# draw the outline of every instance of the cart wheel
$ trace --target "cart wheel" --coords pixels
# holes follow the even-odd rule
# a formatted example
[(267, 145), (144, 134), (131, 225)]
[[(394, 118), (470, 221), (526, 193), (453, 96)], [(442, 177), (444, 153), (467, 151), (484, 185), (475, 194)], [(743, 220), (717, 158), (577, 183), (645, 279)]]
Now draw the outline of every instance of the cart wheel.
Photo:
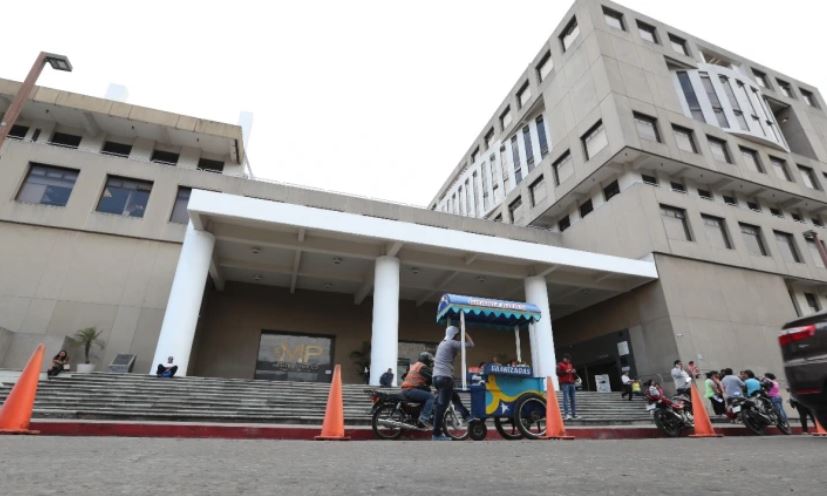
[(532, 439), (537, 439), (545, 436), (546, 432), (546, 400), (537, 394), (527, 394), (518, 399), (516, 409), (514, 413), (514, 420), (519, 430), (525, 438)]
[(512, 417), (494, 417), (494, 424), (497, 431), (504, 440), (518, 440), (524, 437), (514, 422)]
[(484, 440), (487, 435), (487, 427), (484, 420), (473, 420), (469, 425), (469, 436), (472, 440), (479, 441)]

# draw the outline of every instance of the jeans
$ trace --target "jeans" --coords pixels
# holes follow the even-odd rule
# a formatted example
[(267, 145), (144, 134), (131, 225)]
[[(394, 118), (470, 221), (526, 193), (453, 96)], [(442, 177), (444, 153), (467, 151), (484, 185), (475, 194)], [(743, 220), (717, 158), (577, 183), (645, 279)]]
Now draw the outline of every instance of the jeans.
[(575, 384), (571, 383), (565, 383), (560, 385), (563, 395), (563, 400), (564, 412), (565, 416), (569, 416), (569, 408), (571, 408), (571, 416), (576, 416), (575, 390), (576, 392)]
[(429, 419), (432, 412), (435, 397), (430, 392), (423, 389), (413, 388), (406, 388), (408, 389), (403, 389), (401, 395), (407, 401), (423, 404), (420, 414), (420, 419)]
[(787, 422), (787, 416), (783, 406), (783, 399), (779, 396), (770, 397), (771, 402), (774, 408), (779, 416), (780, 420), (785, 423)]
[(628, 394), (628, 401), (631, 401), (633, 396), (631, 383), (627, 384), (625, 384), (621, 387), (623, 387), (623, 391), (621, 397), (622, 398), (626, 397)]
[(469, 411), (465, 408), (460, 399), (458, 394), (454, 390), (454, 381), (452, 377), (444, 376), (438, 376), (433, 378), (433, 384), (437, 389), (437, 397), (435, 401), (435, 409), (432, 434), (436, 436), (443, 434), (442, 429), (442, 421), (449, 402), (452, 402), (462, 417), (467, 419), (470, 415)]
[(167, 369), (163, 364), (159, 364), (156, 373), (157, 377), (173, 377), (178, 370), (178, 366), (172, 366), (171, 368)]

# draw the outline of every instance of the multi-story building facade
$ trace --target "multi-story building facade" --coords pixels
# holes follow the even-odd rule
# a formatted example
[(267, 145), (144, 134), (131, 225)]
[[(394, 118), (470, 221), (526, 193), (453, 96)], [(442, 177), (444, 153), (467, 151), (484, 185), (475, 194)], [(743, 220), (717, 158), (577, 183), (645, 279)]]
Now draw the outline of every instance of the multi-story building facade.
[(660, 281), (579, 312), (567, 311), (566, 305), (578, 298), (578, 292), (552, 296), (552, 309), (557, 304), (556, 345), (575, 350), (581, 361), (600, 363), (589, 347), (614, 331), (631, 329), (640, 373), (664, 372), (674, 358), (697, 361), (704, 370), (724, 367), (781, 370), (776, 338), (779, 325), (796, 315), (824, 308), (827, 276), (815, 236), (824, 236), (824, 216), (827, 205), (827, 116), (821, 94), (812, 86), (610, 1), (577, 0), (530, 64), (429, 205), (430, 209), (559, 232), (564, 245), (632, 258), (652, 257), (657, 265)]
[[(102, 331), (103, 347), (92, 360), (103, 367), (118, 353), (135, 354), (138, 372), (173, 354), (185, 374), (248, 378), (327, 380), (332, 363), (342, 363), (345, 381), (359, 381), (363, 362), (371, 360), (371, 381), (388, 368), (401, 367), (442, 338), (434, 323), (436, 301), (445, 292), (528, 301), (542, 308), (541, 325), (520, 331), (522, 350), (539, 374), (551, 374), (556, 352), (570, 351), (588, 387), (594, 388), (597, 375), (609, 374), (615, 384), (624, 366), (638, 376), (665, 375), (676, 358), (696, 361), (701, 368), (781, 369), (776, 337), (781, 322), (824, 305), (826, 272), (811, 232), (821, 233), (827, 200), (827, 122), (817, 89), (611, 2), (577, 0), (427, 208), (417, 208), (252, 179), (247, 169), (240, 127), (44, 88), (38, 89), (0, 152), (0, 339), (0, 367), (20, 367), (36, 341), (45, 340), (51, 350), (71, 345), (65, 337), (90, 325)], [(479, 332), (469, 362), (513, 358), (514, 336)], [(7, 107), (19, 84), (0, 79), (0, 112)]]

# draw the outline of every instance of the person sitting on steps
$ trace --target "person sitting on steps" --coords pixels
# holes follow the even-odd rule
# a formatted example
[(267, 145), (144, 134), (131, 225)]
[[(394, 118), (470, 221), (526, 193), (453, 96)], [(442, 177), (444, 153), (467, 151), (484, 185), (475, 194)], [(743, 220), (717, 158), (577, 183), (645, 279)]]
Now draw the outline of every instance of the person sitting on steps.
[(174, 376), (178, 369), (178, 365), (174, 365), (174, 360), (173, 356), (169, 356), (166, 364), (159, 364), (156, 373), (157, 377), (161, 377), (170, 378)]
[(56, 376), (65, 369), (68, 365), (68, 355), (65, 350), (61, 350), (60, 352), (53, 357), (51, 367), (48, 369), (47, 374), (48, 377), (52, 377)]

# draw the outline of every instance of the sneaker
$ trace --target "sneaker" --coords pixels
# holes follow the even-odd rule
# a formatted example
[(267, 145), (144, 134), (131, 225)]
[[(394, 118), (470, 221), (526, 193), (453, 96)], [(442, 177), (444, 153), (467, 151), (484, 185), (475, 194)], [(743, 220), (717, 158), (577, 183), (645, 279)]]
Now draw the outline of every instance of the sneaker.
[(572, 415), (572, 417), (570, 418), (575, 419), (580, 419), (580, 417), (576, 415)]
[(572, 416), (570, 415), (566, 415), (564, 420), (571, 420), (572, 418)]
[(445, 435), (432, 435), (432, 441), (451, 441), (451, 438)]
[(423, 417), (419, 417), (418, 422), (425, 428), (431, 428), (433, 427), (431, 423), (430, 419)]

